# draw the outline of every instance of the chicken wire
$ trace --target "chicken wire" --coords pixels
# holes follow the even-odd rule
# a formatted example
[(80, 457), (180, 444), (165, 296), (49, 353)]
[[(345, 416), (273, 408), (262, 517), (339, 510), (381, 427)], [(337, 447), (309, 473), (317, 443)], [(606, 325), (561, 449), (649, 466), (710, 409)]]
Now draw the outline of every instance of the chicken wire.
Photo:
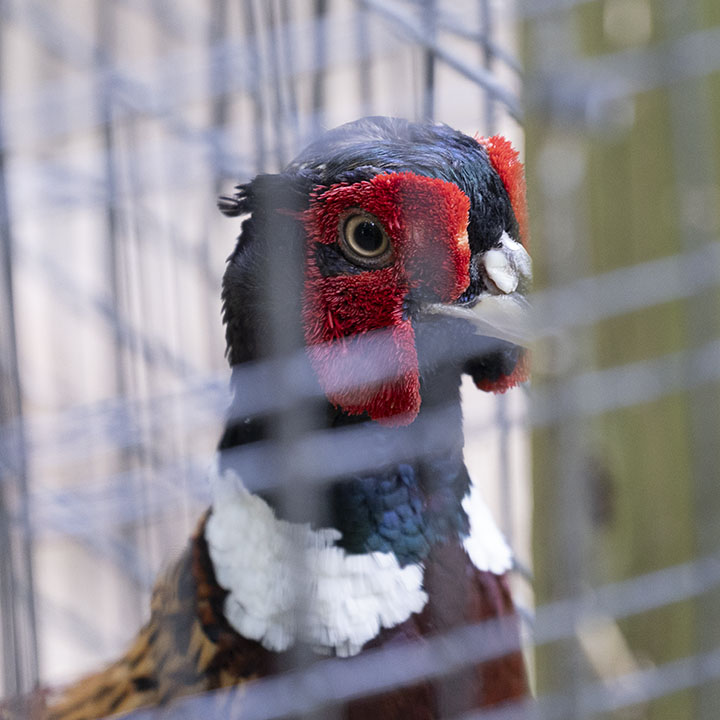
[[(696, 718), (715, 718), (720, 658), (717, 593), (720, 586), (715, 480), (720, 352), (714, 320), (720, 268), (716, 219), (698, 230), (695, 201), (682, 188), (718, 192), (710, 95), (704, 83), (720, 70), (720, 30), (696, 17), (705, 6), (645, 0), (528, 0), (523, 4), (438, 0), (139, 2), (135, 0), (40, 2), (18, 0), (1, 3), (0, 201), (2, 205), (0, 333), (2, 693), (10, 695), (72, 679), (120, 653), (144, 619), (155, 574), (180, 550), (209, 499), (205, 478), (229, 399), (220, 317), (219, 282), (237, 227), (216, 214), (213, 196), (262, 171), (276, 171), (321, 130), (370, 113), (443, 121), (470, 134), (501, 131), (522, 148), (524, 114), (529, 118), (528, 174), (542, 282), (533, 296), (535, 356), (540, 382), (484, 403), (468, 392), (465, 422), (468, 462), (484, 469), (485, 488), (518, 557), (515, 589), (524, 623), (523, 642), (529, 662), (538, 648), (538, 699), (481, 713), (486, 718), (666, 717), (653, 701), (692, 689)], [(677, 430), (690, 436), (694, 499), (692, 551), (681, 561), (612, 581), (592, 573), (586, 448), (594, 419), (676, 395), (687, 397), (687, 422)], [(587, 208), (591, 146), (624, 136), (637, 120), (634, 101), (652, 91), (664, 92), (677, 193), (662, 200), (679, 208), (676, 251), (597, 271), (590, 239), (596, 218)], [(172, 717), (225, 716), (236, 701), (254, 719), (323, 713), (342, 700), (442, 675), (467, 664), (506, 653), (487, 622), (432, 639), (421, 648), (387, 647), (345, 660), (299, 661), (297, 669), (257, 683), (238, 698), (228, 690), (174, 704)], [(376, 462), (358, 433), (329, 448), (324, 436), (307, 433), (296, 404), (306, 398), (288, 367), (246, 369), (255, 409), (286, 403), (276, 478), (319, 484), (342, 463)], [(686, 337), (674, 351), (626, 362), (603, 363), (594, 330), (605, 321), (679, 301), (687, 304)], [(692, 653), (663, 663), (641, 656), (625, 639), (623, 621), (692, 599), (698, 601)], [(553, 558), (552, 588), (531, 611), (528, 432), (550, 443), (552, 455), (535, 473), (552, 475), (554, 503), (534, 521), (552, 529), (550, 548), (535, 546), (535, 554)], [(614, 52), (588, 52), (592, 12), (605, 34), (625, 37)], [(673, 29), (660, 40), (644, 27), (662, 23)], [(331, 470), (314, 462), (319, 447), (333, 459)], [(523, 37), (524, 78), (517, 51)], [(249, 469), (263, 460), (248, 454)], [(299, 501), (288, 487), (286, 503)]]

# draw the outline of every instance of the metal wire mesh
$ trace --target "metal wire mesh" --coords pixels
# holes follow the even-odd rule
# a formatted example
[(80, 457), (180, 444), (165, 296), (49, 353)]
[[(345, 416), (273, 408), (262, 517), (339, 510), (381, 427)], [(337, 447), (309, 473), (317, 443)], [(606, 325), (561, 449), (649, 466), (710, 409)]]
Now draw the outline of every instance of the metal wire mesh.
[[(531, 0), (518, 6), (487, 0), (305, 0), (210, 0), (206, 3), (118, 0), (100, 3), (9, 1), (0, 4), (0, 451), (1, 695), (17, 695), (43, 683), (62, 683), (118, 654), (144, 619), (155, 574), (183, 545), (210, 497), (204, 480), (228, 402), (219, 295), (221, 273), (236, 230), (216, 214), (213, 197), (239, 180), (278, 169), (323, 129), (370, 113), (440, 120), (471, 134), (501, 131), (522, 147), (527, 118), (528, 172), (540, 282), (533, 297), (537, 379), (534, 387), (466, 407), (467, 457), (484, 471), (488, 493), (518, 558), (516, 586), (527, 658), (537, 664), (537, 699), (480, 714), (491, 718), (716, 717), (720, 670), (717, 459), (718, 395), (718, 155), (714, 146), (720, 20), (709, 2), (676, 6), (671, 0)], [(281, 676), (259, 681), (241, 694), (223, 691), (173, 705), (172, 717), (226, 717), (237, 701), (247, 719), (326, 713), (343, 700), (414, 683), (505, 653), (490, 622), (459, 629), (417, 648), (388, 647), (343, 660), (300, 657)], [(246, 412), (284, 410), (272, 441), (241, 456), (249, 476), (265, 470), (255, 489), (279, 489), (290, 510), (301, 502), (323, 511), (316, 488), (336, 474), (431, 450), (423, 426), (393, 447), (367, 448), (361, 427), (326, 437), (300, 407), (314, 396), (298, 379), (292, 360), (243, 368)], [(658, 544), (647, 563), (622, 563), (624, 541), (593, 524), (608, 502), (607, 469), (632, 457), (614, 414), (628, 411), (642, 425), (644, 409), (669, 399), (682, 403), (682, 412), (670, 417), (684, 444), (676, 510), (685, 523), (666, 532), (683, 551), (664, 553), (654, 534), (635, 538), (631, 555)], [(658, 135), (674, 181), (657, 206), (674, 207), (669, 242), (651, 253), (632, 244), (643, 216), (630, 205), (621, 208), (628, 239), (616, 256), (606, 233), (613, 174), (597, 172), (598, 155), (612, 154), (620, 177), (652, 186), (653, 178), (633, 175), (622, 154), (645, 124), (643, 102), (657, 92), (666, 134)], [(640, 313), (641, 321), (681, 304), (676, 341), (658, 348), (635, 327), (606, 331), (606, 325)], [(534, 437), (535, 555), (540, 605), (530, 610), (529, 437)], [(688, 636), (660, 655), (641, 633)], [(292, 331), (280, 316), (270, 333), (279, 349)], [(617, 514), (642, 511), (620, 486)], [(670, 524), (659, 501), (656, 516), (639, 527)], [(615, 352), (638, 337), (638, 353)], [(589, 469), (592, 452), (609, 453)], [(453, 440), (436, 432), (436, 447)], [(516, 55), (524, 47), (524, 75)]]

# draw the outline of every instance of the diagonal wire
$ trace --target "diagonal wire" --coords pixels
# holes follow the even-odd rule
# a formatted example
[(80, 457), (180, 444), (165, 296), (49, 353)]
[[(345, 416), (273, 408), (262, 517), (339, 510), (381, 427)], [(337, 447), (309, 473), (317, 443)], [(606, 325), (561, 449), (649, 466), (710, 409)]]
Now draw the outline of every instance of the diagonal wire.
[(551, 67), (528, 86), (528, 103), (536, 109), (545, 110), (559, 117), (593, 125), (612, 122), (612, 116), (620, 103), (638, 94), (665, 87), (687, 80), (720, 72), (720, 26), (689, 32), (678, 39), (646, 48), (634, 48), (589, 59), (578, 59), (562, 67)]
[[(502, 46), (495, 42), (491, 34), (487, 33), (484, 28), (479, 31), (474, 30), (468, 26), (466, 19), (443, 8), (439, 8), (436, 15), (436, 26), (438, 30), (447, 31), (465, 39), (471, 41), (485, 49), (493, 56), (503, 62), (518, 75), (522, 75), (522, 67), (519, 60)], [(415, 5), (425, 0), (404, 0)]]
[(401, 36), (421, 45), (430, 50), (439, 59), (465, 77), (471, 80), (504, 105), (511, 116), (520, 121), (522, 117), (522, 109), (519, 99), (507, 87), (505, 83), (479, 66), (469, 64), (460, 56), (447, 50), (434, 40), (422, 29), (418, 22), (413, 20), (410, 16), (389, 7), (387, 3), (382, 3), (378, 0), (359, 0), (361, 6), (366, 8), (388, 21), (389, 25)]

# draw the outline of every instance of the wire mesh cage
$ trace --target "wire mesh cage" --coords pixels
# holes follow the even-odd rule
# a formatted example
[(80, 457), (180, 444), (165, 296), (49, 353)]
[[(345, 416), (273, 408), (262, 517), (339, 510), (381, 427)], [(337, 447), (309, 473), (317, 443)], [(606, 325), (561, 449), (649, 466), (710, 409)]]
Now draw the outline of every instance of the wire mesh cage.
[[(720, 625), (718, 621), (718, 366), (718, 154), (716, 150), (720, 15), (712, 0), (684, 4), (665, 0), (545, 0), (518, 4), (487, 0), (210, 0), (206, 3), (118, 0), (103, 2), (11, 0), (0, 4), (0, 219), (0, 398), (1, 696), (11, 697), (70, 682), (120, 655), (147, 618), (157, 575), (180, 553), (211, 500), (208, 473), (231, 399), (219, 294), (222, 275), (240, 226), (217, 213), (215, 198), (261, 173), (277, 172), (325, 130), (366, 115), (381, 115), (447, 123), (471, 136), (500, 132), (526, 153), (537, 290), (532, 294), (534, 383), (494, 397), (463, 385), (465, 460), (515, 554), (512, 585), (535, 697), (461, 717), (626, 718), (715, 718), (720, 704)], [(439, 683), (451, 673), (516, 649), (499, 642), (490, 621), (466, 625), (418, 645), (381, 647), (348, 659), (298, 656), (278, 675), (243, 688), (195, 696), (164, 711), (173, 717), (330, 717), (343, 702), (429, 679)], [(279, 410), (271, 473), (261, 453), (243, 459), (257, 491), (277, 492), (289, 515), (323, 517), (322, 479), (378, 458), (357, 434), (344, 444), (315, 430), (305, 405), (312, 397), (293, 364), (250, 368), (242, 384), (255, 411)], [(293, 331), (280, 312), (268, 324), (269, 341), (281, 349)], [(268, 307), (288, 296), (281, 266), (267, 277)], [(430, 435), (418, 432), (410, 451), (422, 455)]]

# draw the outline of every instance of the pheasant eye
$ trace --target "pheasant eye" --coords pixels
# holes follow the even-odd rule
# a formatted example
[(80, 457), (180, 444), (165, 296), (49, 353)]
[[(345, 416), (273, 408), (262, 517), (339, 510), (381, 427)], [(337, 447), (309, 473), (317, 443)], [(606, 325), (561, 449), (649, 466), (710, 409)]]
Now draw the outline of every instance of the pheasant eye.
[(393, 248), (387, 233), (379, 220), (374, 216), (363, 211), (353, 211), (341, 221), (339, 243), (342, 251), (346, 258), (355, 264), (370, 268), (377, 268), (387, 266), (393, 259)]

